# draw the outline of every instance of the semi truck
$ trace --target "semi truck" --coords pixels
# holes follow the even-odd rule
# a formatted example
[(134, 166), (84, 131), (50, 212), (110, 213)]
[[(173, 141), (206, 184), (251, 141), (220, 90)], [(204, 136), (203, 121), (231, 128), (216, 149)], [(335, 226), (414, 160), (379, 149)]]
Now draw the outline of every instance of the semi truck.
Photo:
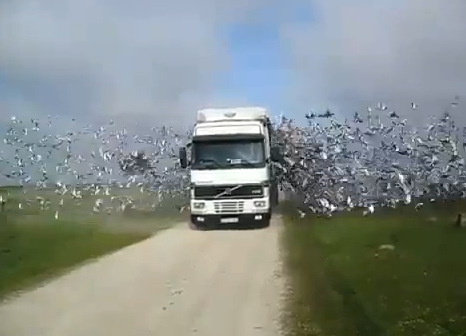
[(207, 108), (198, 111), (196, 121), (190, 141), (185, 147), (181, 147), (179, 153), (180, 167), (189, 169), (190, 185), (190, 226), (194, 229), (203, 229), (224, 224), (243, 226), (247, 225), (265, 227), (269, 226), (274, 206), (278, 206), (278, 189), (273, 162), (280, 160), (280, 150), (272, 144), (273, 128), (266, 108), (258, 107), (237, 107), (235, 108)]

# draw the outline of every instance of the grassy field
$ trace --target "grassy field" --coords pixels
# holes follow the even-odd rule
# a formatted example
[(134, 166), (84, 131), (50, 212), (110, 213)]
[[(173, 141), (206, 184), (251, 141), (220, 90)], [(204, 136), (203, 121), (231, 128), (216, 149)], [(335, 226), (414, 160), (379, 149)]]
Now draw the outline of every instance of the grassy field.
[(7, 200), (5, 209), (10, 216), (20, 216), (21, 223), (32, 223), (53, 221), (57, 219), (84, 224), (95, 224), (112, 230), (135, 231), (145, 231), (158, 230), (160, 222), (170, 222), (184, 219), (186, 213), (180, 210), (185, 203), (184, 199), (177, 195), (170, 195), (158, 200), (157, 196), (142, 192), (136, 187), (125, 189), (115, 187), (110, 189), (107, 195), (104, 188), (96, 194), (95, 190), (88, 191), (77, 189), (81, 193), (82, 198), (73, 197), (70, 191), (63, 195), (57, 194), (54, 189), (42, 190), (15, 188), (0, 188), (0, 196)]
[(285, 317), (285, 327), (290, 335), (350, 336), (355, 335), (371, 336), (386, 335), (394, 336), (415, 335), (466, 335), (466, 228), (454, 228), (455, 216), (459, 210), (466, 211), (465, 202), (450, 202), (430, 205), (418, 212), (409, 207), (379, 211), (368, 217), (362, 217), (360, 212), (342, 213), (330, 219), (307, 216), (301, 218), (288, 206), (283, 206), (287, 221), (283, 238), (286, 254), (286, 267), (289, 274), (288, 313)]
[[(27, 288), (62, 272), (89, 259), (94, 258), (147, 238), (159, 230), (167, 228), (184, 218), (184, 213), (178, 211), (182, 200), (174, 198), (159, 202), (155, 208), (150, 207), (154, 197), (135, 190), (124, 190), (112, 191), (111, 196), (92, 195), (83, 193), (83, 199), (75, 200), (70, 195), (60, 196), (51, 191), (42, 191), (29, 190), (25, 193), (20, 188), (0, 188), (0, 194), (6, 201), (4, 211), (0, 213), (0, 300), (15, 291)], [(126, 200), (130, 197), (136, 208), (127, 206), (125, 210), (118, 209), (119, 203), (112, 205), (111, 198), (116, 196), (120, 199)], [(99, 212), (93, 212), (95, 201), (99, 198), (103, 200)]]

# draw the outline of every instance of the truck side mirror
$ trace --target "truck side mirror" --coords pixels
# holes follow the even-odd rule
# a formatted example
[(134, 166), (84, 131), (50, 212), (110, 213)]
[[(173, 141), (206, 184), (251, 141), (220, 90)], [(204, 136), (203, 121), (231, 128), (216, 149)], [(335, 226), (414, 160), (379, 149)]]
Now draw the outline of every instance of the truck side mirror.
[(186, 148), (185, 147), (181, 147), (179, 150), (179, 161), (182, 168), (187, 168), (188, 164)]
[(271, 160), (274, 162), (279, 162), (281, 159), (280, 149), (277, 147), (272, 147), (271, 150)]

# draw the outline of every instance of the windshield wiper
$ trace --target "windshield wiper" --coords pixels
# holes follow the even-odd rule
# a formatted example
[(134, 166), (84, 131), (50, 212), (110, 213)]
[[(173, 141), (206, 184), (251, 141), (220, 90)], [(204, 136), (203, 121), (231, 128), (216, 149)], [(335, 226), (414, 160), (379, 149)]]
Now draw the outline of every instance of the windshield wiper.
[(206, 164), (211, 164), (217, 167), (222, 167), (222, 166), (219, 162), (214, 159), (200, 159), (198, 163), (199, 165), (206, 166)]
[(258, 164), (256, 163), (254, 163), (247, 161), (245, 162), (241, 162), (240, 165), (243, 166), (250, 167), (254, 167)]
[(258, 162), (251, 162), (247, 160), (243, 159), (242, 158), (241, 162), (235, 162), (230, 164), (233, 165), (237, 165), (249, 167), (254, 167), (258, 164), (261, 164)]

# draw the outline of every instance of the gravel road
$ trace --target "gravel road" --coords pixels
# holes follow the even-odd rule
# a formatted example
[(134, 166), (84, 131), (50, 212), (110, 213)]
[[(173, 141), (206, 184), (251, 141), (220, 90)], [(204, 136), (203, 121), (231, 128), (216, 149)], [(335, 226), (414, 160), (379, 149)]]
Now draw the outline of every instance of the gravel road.
[(164, 231), (147, 240), (86, 265), (39, 288), (16, 297), (0, 306), (0, 336), (78, 336), (89, 335), (114, 336), (171, 335), (230, 336), (278, 335), (279, 326), (280, 300), (283, 289), (278, 246), (279, 218), (275, 218), (268, 229), (237, 231), (192, 231), (183, 225)]

